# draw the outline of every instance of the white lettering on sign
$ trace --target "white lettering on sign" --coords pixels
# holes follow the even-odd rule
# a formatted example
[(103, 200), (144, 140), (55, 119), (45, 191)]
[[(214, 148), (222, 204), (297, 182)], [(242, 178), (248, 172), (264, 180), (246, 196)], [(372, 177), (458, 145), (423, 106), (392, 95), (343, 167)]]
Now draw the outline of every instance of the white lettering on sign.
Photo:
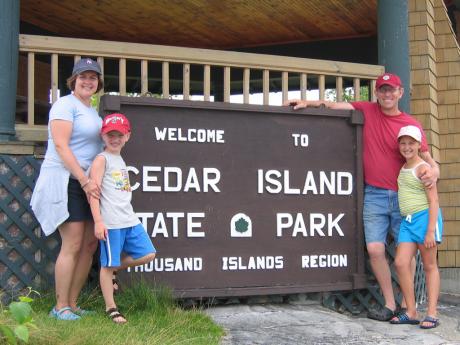
[(225, 143), (224, 134), (224, 130), (212, 129), (198, 129), (190, 128), (186, 129), (178, 128), (164, 128), (154, 127), (154, 138), (158, 141), (171, 141), (186, 142), (209, 143)]
[[(172, 272), (202, 271), (203, 267), (203, 259), (200, 257), (187, 257), (183, 258), (156, 258), (152, 261), (140, 266), (135, 266), (132, 270), (135, 272), (152, 272), (154, 271), (161, 272), (159, 271)], [(127, 268), (127, 272), (131, 272), (131, 268)]]
[(300, 195), (315, 194), (319, 194), (323, 195), (327, 193), (333, 195), (348, 195), (352, 194), (353, 186), (353, 177), (351, 173), (347, 172), (340, 172), (332, 171), (328, 173), (324, 171), (320, 171), (316, 176), (312, 171), (307, 171), (305, 177), (303, 185), (294, 187), (291, 186), (290, 177), (290, 170), (285, 170), (281, 171), (272, 169), (268, 170), (258, 169), (257, 174), (257, 179), (258, 183), (257, 188), (258, 193), (262, 194), (266, 192), (273, 194), (279, 194), (277, 193)]
[[(135, 213), (151, 237), (156, 237), (160, 235), (166, 238), (171, 237), (175, 238), (179, 237), (179, 229), (186, 233), (186, 237), (193, 238), (200, 238), (205, 237), (205, 233), (202, 229), (201, 222), (196, 220), (199, 218), (205, 218), (205, 213), (201, 212), (190, 213), (180, 212), (168, 212), (164, 213), (158, 212), (160, 213)], [(148, 224), (149, 219), (153, 220), (153, 226), (150, 228)]]
[(335, 217), (329, 213), (326, 215), (319, 213), (309, 213), (308, 227), (305, 223), (304, 217), (302, 213), (298, 213), (294, 215), (289, 213), (277, 213), (277, 237), (282, 237), (284, 231), (290, 231), (292, 237), (296, 237), (299, 235), (305, 237), (312, 237), (316, 236), (323, 237), (332, 237), (334, 229), (339, 236), (343, 237), (344, 234), (338, 222), (343, 218), (345, 214), (341, 213)]
[(347, 267), (347, 255), (345, 254), (335, 255), (337, 254), (328, 254), (326, 255), (303, 255), (301, 261), (302, 268), (317, 268), (338, 267)]
[[(219, 193), (220, 191), (218, 184), (221, 178), (221, 172), (216, 168), (207, 168), (197, 169), (193, 167), (184, 170), (178, 167), (143, 166), (142, 175), (142, 191), (147, 192), (202, 192), (206, 193), (212, 191)], [(129, 166), (127, 170), (138, 176), (139, 171), (136, 167)], [(133, 191), (139, 188), (141, 184), (137, 181), (131, 188)]]
[(309, 138), (307, 134), (292, 134), (292, 136), (294, 139), (294, 146), (296, 146), (296, 147), (300, 145), (302, 147), (308, 147), (309, 143)]
[(265, 270), (282, 269), (284, 266), (284, 260), (283, 256), (251, 256), (247, 258), (233, 256), (229, 257), (222, 257), (222, 270), (226, 271), (241, 270)]

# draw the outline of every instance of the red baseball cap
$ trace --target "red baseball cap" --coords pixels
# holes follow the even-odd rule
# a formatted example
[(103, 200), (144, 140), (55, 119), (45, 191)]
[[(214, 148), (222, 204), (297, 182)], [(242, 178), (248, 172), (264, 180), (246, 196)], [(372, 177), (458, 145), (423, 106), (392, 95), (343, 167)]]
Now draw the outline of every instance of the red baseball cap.
[(376, 82), (376, 87), (377, 89), (384, 85), (388, 85), (395, 88), (398, 87), (402, 87), (402, 84), (400, 78), (396, 75), (389, 73), (382, 74), (384, 75), (379, 76)]
[(122, 114), (118, 113), (114, 113), (106, 116), (103, 120), (103, 122), (101, 130), (101, 134), (103, 134), (107, 133), (111, 131), (117, 131), (123, 134), (128, 134), (131, 130), (130, 124), (128, 119)]

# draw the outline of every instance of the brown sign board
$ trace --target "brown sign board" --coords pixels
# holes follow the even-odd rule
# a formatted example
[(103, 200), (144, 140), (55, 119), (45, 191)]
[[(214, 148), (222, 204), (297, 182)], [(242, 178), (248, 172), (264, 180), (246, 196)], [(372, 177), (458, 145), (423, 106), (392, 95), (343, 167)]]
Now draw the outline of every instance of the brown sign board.
[(160, 282), (172, 287), (176, 296), (188, 297), (235, 296), (346, 290), (365, 288), (362, 219), (362, 114), (358, 112), (311, 108), (295, 111), (287, 107), (281, 107), (156, 99), (149, 97), (122, 97), (105, 95), (101, 103), (101, 115), (116, 112), (124, 113), (132, 123), (132, 135), (122, 154), (130, 170), (130, 179), (133, 190), (133, 206), (157, 250), (155, 261), (120, 274), (128, 282), (142, 278), (147, 281)]

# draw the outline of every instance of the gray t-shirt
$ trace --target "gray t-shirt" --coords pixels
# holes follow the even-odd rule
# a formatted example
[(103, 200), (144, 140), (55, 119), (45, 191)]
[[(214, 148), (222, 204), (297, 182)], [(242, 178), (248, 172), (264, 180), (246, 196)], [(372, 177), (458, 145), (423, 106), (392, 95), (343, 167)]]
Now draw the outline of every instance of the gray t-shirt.
[(98, 155), (105, 156), (105, 172), (102, 179), (102, 191), (100, 201), (101, 214), (105, 225), (109, 229), (114, 229), (130, 227), (134, 226), (140, 223), (132, 208), (131, 201), (132, 194), (127, 167), (123, 159), (120, 155), (115, 155), (104, 151)]
[(54, 142), (51, 135), (50, 126), (51, 121), (56, 119), (70, 121), (73, 125), (69, 146), (83, 170), (87, 170), (97, 154), (102, 151), (102, 141), (100, 136), (100, 132), (102, 124), (102, 120), (94, 108), (86, 106), (77, 98), (72, 94), (59, 98), (53, 105), (50, 111), (48, 129), (48, 146), (44, 160), (50, 160), (60, 162), (61, 160), (56, 150)]

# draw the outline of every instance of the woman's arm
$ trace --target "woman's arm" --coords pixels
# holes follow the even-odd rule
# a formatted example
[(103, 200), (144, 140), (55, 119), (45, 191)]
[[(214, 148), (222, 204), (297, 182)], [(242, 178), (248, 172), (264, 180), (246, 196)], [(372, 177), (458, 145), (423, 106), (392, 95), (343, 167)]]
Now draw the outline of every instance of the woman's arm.
[[(107, 237), (107, 229), (103, 221), (100, 210), (100, 200), (91, 196), (89, 201), (91, 210), (95, 225), (95, 237), (101, 240), (105, 240)], [(103, 176), (105, 172), (105, 157), (98, 155), (93, 162), (90, 171), (90, 177), (97, 185), (101, 185)]]
[(88, 197), (91, 196), (99, 198), (100, 189), (97, 184), (86, 176), (84, 171), (80, 166), (73, 152), (69, 146), (70, 139), (72, 134), (73, 126), (72, 122), (64, 120), (60, 120), (56, 119), (51, 121), (50, 124), (51, 135), (55, 144), (56, 150), (64, 165), (79, 182)]

